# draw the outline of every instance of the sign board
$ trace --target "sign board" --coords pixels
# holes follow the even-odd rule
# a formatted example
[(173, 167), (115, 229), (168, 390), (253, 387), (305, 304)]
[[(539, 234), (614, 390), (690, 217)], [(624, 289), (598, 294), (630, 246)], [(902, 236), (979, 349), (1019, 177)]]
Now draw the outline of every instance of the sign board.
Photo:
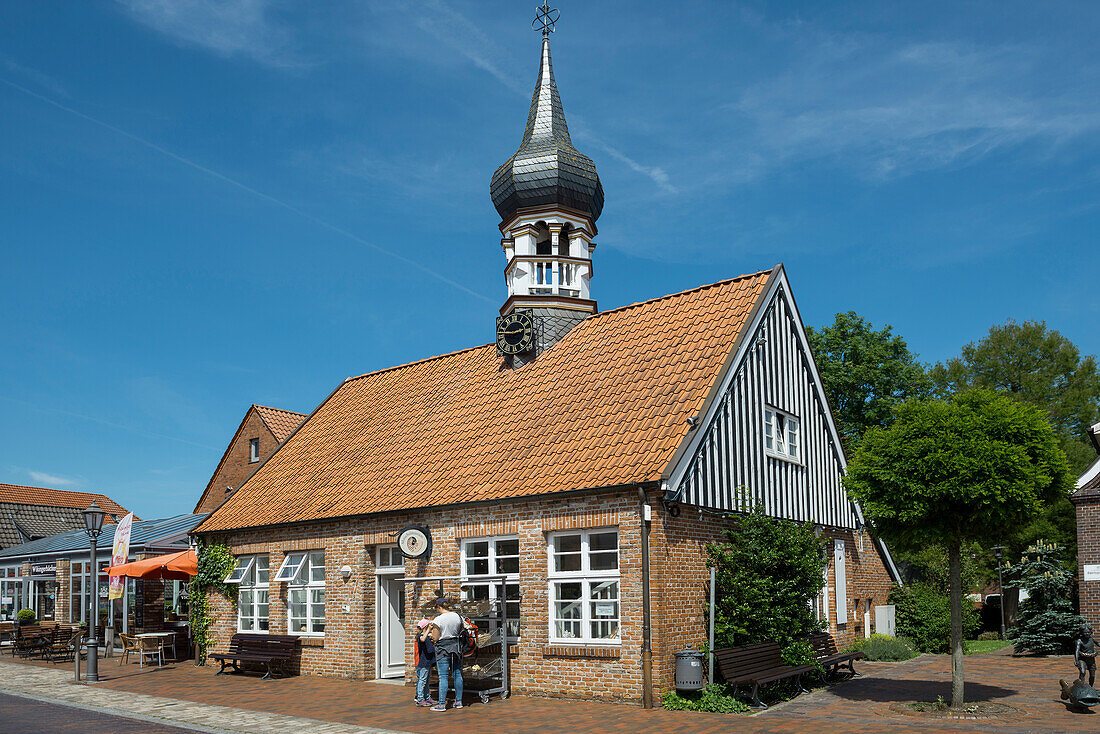
[(607, 603), (595, 602), (594, 617), (615, 617), (615, 602)]
[[(119, 523), (115, 531), (111, 562), (111, 566), (125, 564), (129, 551), (129, 544), (133, 520), (133, 513), (128, 513)], [(124, 597), (126, 578), (122, 576), (111, 576), (109, 580), (110, 586), (109, 600), (119, 599)]]
[(56, 571), (56, 561), (49, 561), (51, 562), (32, 564), (31, 567), (31, 571), (32, 575), (55, 575)]
[(1083, 568), (1083, 580), (1088, 581), (1100, 581), (1100, 564), (1086, 564)]

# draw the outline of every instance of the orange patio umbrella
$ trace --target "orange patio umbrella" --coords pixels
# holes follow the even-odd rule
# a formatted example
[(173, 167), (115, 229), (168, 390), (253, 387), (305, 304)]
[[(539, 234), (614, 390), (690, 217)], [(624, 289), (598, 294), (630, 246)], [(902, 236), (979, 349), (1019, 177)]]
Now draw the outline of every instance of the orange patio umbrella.
[(193, 550), (189, 550), (108, 567), (107, 572), (109, 576), (123, 576), (131, 578), (146, 579), (188, 580), (197, 573), (197, 556)]

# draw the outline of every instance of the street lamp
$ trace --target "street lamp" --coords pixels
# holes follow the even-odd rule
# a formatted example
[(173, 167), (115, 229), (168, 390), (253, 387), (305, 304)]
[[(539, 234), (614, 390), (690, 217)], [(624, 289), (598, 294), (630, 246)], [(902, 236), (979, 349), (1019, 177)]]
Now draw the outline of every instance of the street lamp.
[(97, 544), (97, 539), (101, 532), (106, 513), (93, 501), (92, 505), (83, 511), (86, 532), (90, 538), (91, 572), (92, 589), (91, 594), (91, 612), (89, 622), (89, 639), (87, 645), (87, 670), (85, 679), (87, 683), (94, 683), (99, 681), (98, 672), (98, 652), (97, 629), (98, 607), (98, 569), (96, 548)]
[(996, 546), (992, 548), (994, 552), (997, 563), (998, 579), (998, 584), (1000, 599), (1000, 623), (1001, 639), (1004, 640), (1006, 635), (1005, 618), (1005, 601), (1003, 591), (1002, 566), (1002, 561), (1004, 546)]

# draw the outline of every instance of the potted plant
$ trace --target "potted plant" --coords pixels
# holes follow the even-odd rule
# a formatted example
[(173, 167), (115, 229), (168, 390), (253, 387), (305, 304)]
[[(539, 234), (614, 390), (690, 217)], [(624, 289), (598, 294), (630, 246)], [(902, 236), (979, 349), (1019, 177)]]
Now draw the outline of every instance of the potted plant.
[(35, 624), (36, 618), (36, 614), (33, 609), (25, 608), (18, 611), (16, 618), (16, 625), (18, 626)]

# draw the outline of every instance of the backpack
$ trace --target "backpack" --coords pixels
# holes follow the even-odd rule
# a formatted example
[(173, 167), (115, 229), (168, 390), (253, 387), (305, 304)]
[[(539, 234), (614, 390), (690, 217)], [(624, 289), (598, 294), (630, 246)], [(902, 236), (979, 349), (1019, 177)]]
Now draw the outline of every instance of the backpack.
[(478, 627), (469, 619), (463, 619), (463, 623), (460, 629), (459, 634), (460, 652), (463, 657), (471, 657), (475, 655), (478, 649)]

